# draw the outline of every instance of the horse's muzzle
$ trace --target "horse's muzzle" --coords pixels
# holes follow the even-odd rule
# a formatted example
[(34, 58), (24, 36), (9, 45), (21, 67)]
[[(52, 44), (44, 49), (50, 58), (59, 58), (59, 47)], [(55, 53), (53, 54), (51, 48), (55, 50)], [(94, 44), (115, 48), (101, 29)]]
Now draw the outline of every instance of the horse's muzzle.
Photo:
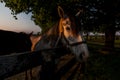
[(69, 28), (67, 25), (66, 30), (70, 30), (70, 26)]

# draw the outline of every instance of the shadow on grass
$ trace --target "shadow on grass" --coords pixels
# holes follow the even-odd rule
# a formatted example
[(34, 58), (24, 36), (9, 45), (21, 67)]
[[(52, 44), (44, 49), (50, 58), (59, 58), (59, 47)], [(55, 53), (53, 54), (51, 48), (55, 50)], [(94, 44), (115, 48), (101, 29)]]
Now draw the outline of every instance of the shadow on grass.
[(99, 50), (104, 46), (95, 44), (89, 44), (88, 42), (88, 47), (90, 52), (90, 56), (86, 65), (86, 70), (84, 75), (82, 79), (83, 80), (120, 80), (120, 49), (116, 48), (114, 52), (110, 53), (112, 52), (108, 52), (108, 54), (103, 54), (102, 51)]

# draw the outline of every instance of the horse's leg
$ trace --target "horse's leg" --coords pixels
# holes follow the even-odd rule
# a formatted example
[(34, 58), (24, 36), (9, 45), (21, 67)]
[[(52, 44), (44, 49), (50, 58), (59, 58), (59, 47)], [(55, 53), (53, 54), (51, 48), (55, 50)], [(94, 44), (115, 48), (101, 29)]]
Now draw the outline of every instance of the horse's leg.
[(83, 62), (81, 64), (80, 74), (84, 74), (85, 72), (86, 64), (87, 63)]
[(30, 69), (30, 74), (31, 80), (33, 79), (32, 73), (32, 69)]
[(27, 69), (25, 72), (25, 80), (28, 80)]
[(79, 65), (78, 69), (77, 78), (77, 80), (82, 80), (84, 76), (85, 72), (86, 64), (85, 62), (79, 62), (78, 67)]
[(33, 80), (32, 71), (32, 69), (28, 70), (26, 70), (25, 73), (25, 80)]

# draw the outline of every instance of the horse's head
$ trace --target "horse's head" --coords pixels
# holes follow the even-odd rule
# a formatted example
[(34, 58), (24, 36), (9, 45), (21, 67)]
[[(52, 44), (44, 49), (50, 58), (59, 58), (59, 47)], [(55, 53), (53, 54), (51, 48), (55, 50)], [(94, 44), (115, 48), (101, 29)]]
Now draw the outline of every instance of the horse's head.
[[(55, 48), (58, 47), (63, 46), (62, 49), (62, 50), (60, 49), (56, 50), (52, 51), (54, 50), (49, 51), (51, 50), (47, 50), (47, 52), (46, 51), (41, 53), (46, 53), (45, 54), (45, 55), (43, 54), (44, 56), (47, 54), (47, 56), (52, 54), (48, 54), (50, 53), (54, 53), (56, 54), (54, 55), (59, 55), (58, 53), (60, 52), (60, 56), (61, 55), (61, 51), (62, 51), (63, 54), (67, 52), (71, 52), (76, 55), (77, 60), (81, 61), (81, 60), (85, 61), (88, 57), (88, 52), (87, 45), (85, 43), (81, 43), (83, 42), (82, 36), (80, 34), (79, 30), (77, 29), (78, 25), (77, 27), (75, 23), (75, 18), (76, 17), (65, 14), (64, 13), (63, 9), (60, 7), (58, 7), (58, 11), (60, 18), (59, 22), (52, 27), (53, 28), (48, 29), (44, 35), (41, 35), (41, 38), (37, 39), (38, 42), (37, 43), (33, 48), (35, 48), (32, 50), (39, 50), (51, 48)], [(59, 51), (57, 50), (61, 50), (60, 51)], [(46, 60), (48, 59), (47, 57)], [(77, 14), (78, 16), (78, 13)]]
[[(75, 16), (71, 16), (64, 13), (63, 9), (60, 7), (58, 7), (58, 12), (60, 17), (59, 26), (59, 32), (60, 34), (59, 35), (64, 37), (61, 37), (61, 39), (64, 45), (65, 43), (69, 48), (73, 54), (75, 54), (78, 60), (82, 60), (85, 61), (88, 57), (88, 53), (89, 55), (86, 43), (83, 43), (83, 37), (81, 35), (79, 30), (77, 30), (78, 28), (77, 27), (79, 26), (76, 26), (75, 21)], [(77, 14), (78, 16), (78, 13)]]

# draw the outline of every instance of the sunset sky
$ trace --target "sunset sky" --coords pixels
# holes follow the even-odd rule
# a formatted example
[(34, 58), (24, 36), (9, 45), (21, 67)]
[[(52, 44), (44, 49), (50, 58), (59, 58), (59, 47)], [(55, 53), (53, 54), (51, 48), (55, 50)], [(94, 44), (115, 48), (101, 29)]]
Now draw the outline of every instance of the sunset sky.
[(24, 13), (22, 13), (18, 15), (17, 16), (18, 20), (15, 20), (13, 17), (13, 15), (11, 15), (11, 10), (10, 12), (9, 8), (5, 7), (3, 3), (0, 3), (0, 29), (13, 31), (18, 32), (25, 32), (29, 33), (33, 31), (35, 33), (40, 32), (41, 31), (40, 27), (39, 27), (36, 25), (35, 24), (31, 19), (31, 14), (28, 14), (28, 15)]

